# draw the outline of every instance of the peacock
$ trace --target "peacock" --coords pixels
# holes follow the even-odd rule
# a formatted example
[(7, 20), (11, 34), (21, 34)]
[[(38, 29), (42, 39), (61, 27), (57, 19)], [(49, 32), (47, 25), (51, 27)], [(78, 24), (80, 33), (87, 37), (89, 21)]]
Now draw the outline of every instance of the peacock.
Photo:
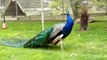
[(36, 36), (26, 42), (23, 47), (26, 48), (31, 48), (40, 47), (44, 47), (50, 44), (55, 45), (57, 45), (59, 41), (64, 40), (64, 38), (65, 38), (71, 33), (74, 23), (73, 19), (72, 18), (69, 13), (69, 12), (68, 10), (66, 15), (67, 19), (65, 23), (60, 23), (56, 24), (50, 28), (45, 30), (41, 32)]
[[(61, 43), (64, 39), (65, 38), (71, 33), (74, 23), (74, 22), (71, 16), (70, 15), (68, 10), (66, 15), (67, 19), (65, 23), (60, 23), (56, 24), (50, 28), (47, 29), (41, 32), (29, 40), (16, 40), (18, 39), (12, 40), (4, 39), (0, 39), (0, 45), (10, 46), (11, 47), (16, 47), (14, 48), (18, 47), (29, 48), (44, 47), (47, 47), (49, 45), (57, 45), (59, 41), (60, 42), (61, 40)], [(62, 47), (62, 44), (61, 45)]]

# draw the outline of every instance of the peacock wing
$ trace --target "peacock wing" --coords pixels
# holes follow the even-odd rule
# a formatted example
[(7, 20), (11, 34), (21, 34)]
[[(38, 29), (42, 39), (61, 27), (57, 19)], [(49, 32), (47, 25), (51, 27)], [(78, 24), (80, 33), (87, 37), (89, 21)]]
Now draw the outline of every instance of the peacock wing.
[(55, 25), (54, 24), (53, 29), (51, 33), (49, 39), (50, 40), (56, 36), (57, 36), (57, 35), (61, 30), (62, 32), (62, 30), (65, 25), (65, 23), (60, 23)]

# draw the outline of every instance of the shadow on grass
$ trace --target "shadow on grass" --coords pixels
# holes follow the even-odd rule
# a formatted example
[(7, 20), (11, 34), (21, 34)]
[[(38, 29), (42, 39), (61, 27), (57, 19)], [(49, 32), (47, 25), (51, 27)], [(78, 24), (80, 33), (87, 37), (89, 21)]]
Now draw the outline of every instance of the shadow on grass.
[(24, 49), (39, 49), (50, 50), (61, 50), (60, 47), (61, 46), (55, 45), (56, 46), (50, 45), (43, 47), (39, 47), (27, 48)]

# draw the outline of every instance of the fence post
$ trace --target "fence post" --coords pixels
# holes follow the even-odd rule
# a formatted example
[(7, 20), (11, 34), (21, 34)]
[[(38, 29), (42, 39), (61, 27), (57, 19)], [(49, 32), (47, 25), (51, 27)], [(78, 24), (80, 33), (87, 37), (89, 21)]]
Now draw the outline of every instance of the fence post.
[(106, 1), (106, 16), (107, 14), (107, 0)]

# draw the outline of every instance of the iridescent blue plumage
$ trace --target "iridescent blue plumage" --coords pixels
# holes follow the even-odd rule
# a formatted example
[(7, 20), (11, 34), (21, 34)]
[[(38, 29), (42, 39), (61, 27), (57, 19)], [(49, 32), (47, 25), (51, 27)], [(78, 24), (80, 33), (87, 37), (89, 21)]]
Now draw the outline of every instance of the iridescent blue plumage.
[(57, 37), (63, 34), (63, 37), (59, 39), (52, 45), (56, 45), (60, 40), (61, 39), (63, 39), (68, 36), (71, 32), (72, 28), (74, 24), (73, 20), (69, 13), (65, 16), (67, 16), (67, 22), (65, 23), (57, 24), (53, 26), (53, 27), (42, 32), (27, 42), (24, 46), (25, 47), (32, 47), (45, 46), (48, 44), (52, 44)]
[(73, 20), (69, 14), (67, 14), (67, 21), (63, 29), (62, 30), (62, 34), (64, 34), (64, 37), (68, 36), (70, 33), (74, 24)]
[[(74, 24), (74, 22), (72, 18), (68, 12), (67, 15), (66, 14), (67, 18), (67, 19), (66, 23), (58, 24), (53, 27), (53, 30), (50, 35), (50, 40), (49, 38), (50, 41), (48, 42), (52, 43), (54, 39), (61, 35), (62, 33), (63, 35), (64, 36), (60, 39), (63, 39), (68, 36), (71, 32)], [(61, 40), (57, 40), (54, 44), (55, 45)], [(51, 37), (51, 35), (52, 35), (52, 36)]]

